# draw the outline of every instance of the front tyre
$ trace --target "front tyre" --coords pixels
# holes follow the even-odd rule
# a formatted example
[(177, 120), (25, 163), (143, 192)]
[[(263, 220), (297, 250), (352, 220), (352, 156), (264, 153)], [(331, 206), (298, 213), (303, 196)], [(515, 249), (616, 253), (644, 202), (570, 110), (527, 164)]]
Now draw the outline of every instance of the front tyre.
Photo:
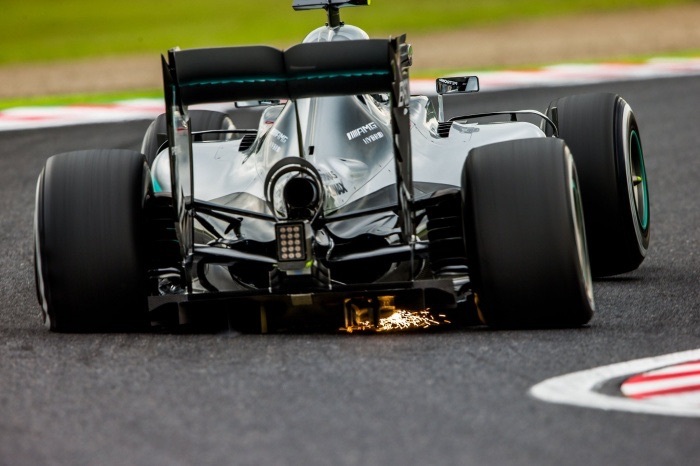
[(597, 93), (563, 97), (552, 102), (546, 112), (557, 121), (560, 136), (570, 148), (575, 161), (581, 185), (592, 271), (595, 276), (605, 276), (623, 273), (638, 268), (645, 257), (649, 246), (650, 234), (650, 215), (648, 185), (640, 134), (634, 113), (625, 100), (616, 94)]
[[(141, 152), (145, 155), (149, 168), (161, 149), (166, 147), (164, 145), (167, 139), (167, 129), (166, 114), (160, 114), (148, 127), (142, 142)], [(206, 110), (189, 110), (190, 124), (192, 132), (213, 130), (234, 130), (235, 126), (230, 117), (225, 113), (212, 110)], [(230, 134), (211, 133), (200, 136), (201, 140), (206, 141), (232, 138)]]
[(144, 222), (143, 207), (150, 185), (150, 175), (142, 154), (126, 150), (87, 150), (56, 155), (48, 159), (37, 183), (34, 235), (35, 239), (35, 272), (37, 293), (45, 325), (51, 330), (64, 332), (87, 331), (130, 330), (144, 327), (147, 321), (147, 303), (144, 257)]
[(488, 325), (500, 327), (577, 327), (589, 322), (594, 310), (594, 301), (578, 181), (572, 156), (563, 141), (551, 138), (536, 138), (503, 142), (472, 149), (465, 163), (462, 178), (465, 241), (471, 280), (480, 317)]

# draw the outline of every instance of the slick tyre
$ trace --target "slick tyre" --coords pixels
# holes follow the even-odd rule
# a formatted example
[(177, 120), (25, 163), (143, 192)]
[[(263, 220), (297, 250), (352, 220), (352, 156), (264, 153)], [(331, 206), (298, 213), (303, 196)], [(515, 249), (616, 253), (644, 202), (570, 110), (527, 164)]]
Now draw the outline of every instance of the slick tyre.
[[(152, 165), (153, 161), (162, 148), (167, 139), (167, 135), (166, 114), (161, 114), (150, 124), (144, 136), (142, 143), (141, 151), (145, 156), (149, 167)], [(191, 129), (194, 132), (198, 131), (217, 130), (232, 130), (236, 128), (230, 117), (226, 114), (221, 112), (210, 110), (189, 110)], [(230, 138), (230, 134), (226, 135), (213, 133), (208, 135), (202, 135), (200, 140), (214, 140)]]
[(143, 206), (150, 187), (150, 175), (142, 154), (125, 150), (87, 150), (56, 155), (48, 159), (37, 183), (34, 235), (35, 239), (35, 274), (38, 297), (45, 325), (52, 331), (67, 332), (133, 330), (146, 327), (147, 303), (144, 257), (144, 223)]
[(490, 326), (514, 328), (549, 327), (576, 327), (588, 323), (595, 309), (586, 244), (583, 215), (575, 166), (569, 150), (561, 139), (537, 138), (503, 142), (472, 149), (467, 157), (462, 174), (463, 222), (468, 263), (477, 306), (481, 320)]
[(631, 271), (639, 267), (647, 253), (650, 237), (650, 215), (648, 185), (640, 133), (634, 114), (626, 101), (614, 94), (599, 93), (565, 97), (552, 101), (546, 113), (558, 123), (559, 135), (570, 148), (575, 161), (581, 186), (592, 272), (594, 276), (607, 276)]

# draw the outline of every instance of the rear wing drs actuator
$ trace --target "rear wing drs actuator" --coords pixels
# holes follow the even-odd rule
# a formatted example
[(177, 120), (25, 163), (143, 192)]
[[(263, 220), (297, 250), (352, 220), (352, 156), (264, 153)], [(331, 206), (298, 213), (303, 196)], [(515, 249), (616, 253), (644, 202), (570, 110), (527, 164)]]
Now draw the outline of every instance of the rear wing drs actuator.
[[(413, 215), (410, 207), (413, 195), (410, 144), (409, 99), (408, 68), (410, 59), (405, 36), (389, 40), (365, 40), (298, 44), (284, 51), (265, 46), (225, 47), (184, 50), (172, 49), (162, 61), (170, 156), (173, 203), (178, 217), (176, 228), (184, 257), (188, 257), (193, 251), (193, 227), (189, 213), (194, 207), (193, 192), (191, 133), (189, 129), (187, 107), (192, 104), (269, 99), (295, 99), (311, 97), (387, 93), (391, 96), (393, 137), (402, 235), (408, 242), (413, 233)], [(315, 3), (348, 4), (354, 2), (329, 0)]]

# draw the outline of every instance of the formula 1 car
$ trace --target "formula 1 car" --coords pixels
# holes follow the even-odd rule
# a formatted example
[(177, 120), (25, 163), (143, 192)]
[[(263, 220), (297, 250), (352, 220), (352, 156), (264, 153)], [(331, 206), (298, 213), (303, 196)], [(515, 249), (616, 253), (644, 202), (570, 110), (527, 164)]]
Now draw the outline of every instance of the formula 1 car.
[[(56, 155), (48, 159), (37, 184), (35, 224), (35, 264), (37, 291), (45, 326), (54, 331), (91, 331), (141, 329), (154, 324), (170, 325), (231, 322), (262, 332), (282, 328), (291, 320), (348, 329), (376, 329), (398, 312), (439, 312), (457, 319), (473, 312), (484, 324), (496, 327), (574, 327), (586, 324), (594, 313), (593, 278), (636, 270), (648, 251), (650, 222), (649, 201), (640, 132), (630, 106), (616, 94), (586, 94), (557, 99), (544, 111), (496, 111), (443, 119), (443, 98), (480, 91), (477, 76), (441, 78), (436, 81), (437, 109), (427, 96), (410, 96), (408, 75), (413, 53), (404, 36), (388, 40), (370, 39), (361, 29), (340, 22), (340, 8), (369, 4), (369, 0), (294, 0), (294, 9), (325, 9), (329, 22), (286, 51), (260, 46), (172, 50), (162, 59), (166, 112), (150, 124), (140, 150), (87, 150)], [(262, 106), (257, 129), (236, 129), (229, 114), (189, 106), (236, 101), (239, 107)], [(541, 125), (522, 120), (534, 115)]]

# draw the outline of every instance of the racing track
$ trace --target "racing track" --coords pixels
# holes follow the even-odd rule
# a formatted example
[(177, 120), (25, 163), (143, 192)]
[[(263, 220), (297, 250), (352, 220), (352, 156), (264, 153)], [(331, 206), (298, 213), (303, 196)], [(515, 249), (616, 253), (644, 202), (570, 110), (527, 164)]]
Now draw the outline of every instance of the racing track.
[(697, 184), (700, 177), (700, 78), (684, 78), (571, 88), (499, 92), (468, 96), (472, 111), (545, 107), (551, 98), (586, 90), (610, 90), (624, 95), (635, 110), (642, 130), (652, 202), (652, 250), (638, 272), (596, 283), (597, 314), (588, 329), (552, 331), (491, 331), (478, 328), (439, 332), (372, 336), (311, 334), (256, 335), (174, 335), (170, 334), (50, 335), (39, 324), (33, 285), (31, 232), (35, 179), (46, 157), (56, 152), (93, 147), (138, 148), (146, 122), (37, 130), (0, 134), (0, 171), (2, 243), (0, 334), (0, 464), (492, 464), (646, 464), (691, 464), (700, 462), (700, 419), (627, 413), (544, 403), (528, 395), (530, 387), (550, 377), (618, 362), (700, 348), (700, 221)]

